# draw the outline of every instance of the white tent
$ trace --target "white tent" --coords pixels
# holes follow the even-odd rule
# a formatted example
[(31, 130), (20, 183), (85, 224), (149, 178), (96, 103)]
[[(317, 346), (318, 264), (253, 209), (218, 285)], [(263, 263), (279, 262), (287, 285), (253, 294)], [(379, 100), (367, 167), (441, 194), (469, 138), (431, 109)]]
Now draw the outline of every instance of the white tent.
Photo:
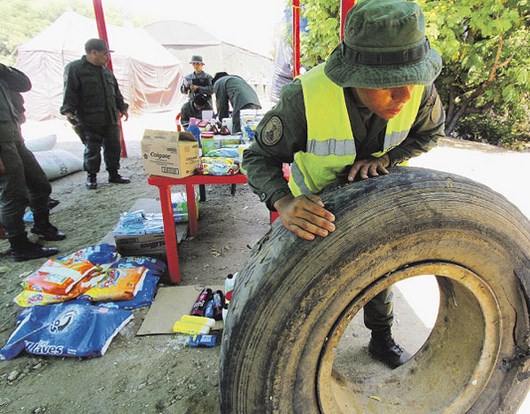
[(266, 90), (274, 69), (273, 59), (268, 57), (223, 41), (215, 37), (199, 26), (186, 22), (170, 20), (156, 22), (144, 26), (145, 30), (182, 62), (185, 74), (190, 73), (194, 70), (189, 63), (192, 55), (201, 55), (205, 63), (204, 71), (213, 76), (217, 72), (223, 71), (243, 77), (256, 91), (261, 98), (268, 95)]
[[(112, 65), (122, 93), (132, 112), (153, 112), (178, 109), (184, 97), (179, 90), (182, 77), (182, 66), (179, 60), (163, 47), (143, 29), (128, 28), (106, 25), (110, 49), (115, 50), (112, 54)], [(59, 112), (63, 96), (63, 73), (66, 64), (84, 55), (84, 44), (88, 39), (98, 37), (96, 21), (69, 11), (64, 13), (51, 25), (34, 38), (20, 46), (17, 50), (16, 67), (22, 71), (31, 79), (33, 86), (31, 91), (24, 94), (27, 118), (42, 120), (61, 117)]]

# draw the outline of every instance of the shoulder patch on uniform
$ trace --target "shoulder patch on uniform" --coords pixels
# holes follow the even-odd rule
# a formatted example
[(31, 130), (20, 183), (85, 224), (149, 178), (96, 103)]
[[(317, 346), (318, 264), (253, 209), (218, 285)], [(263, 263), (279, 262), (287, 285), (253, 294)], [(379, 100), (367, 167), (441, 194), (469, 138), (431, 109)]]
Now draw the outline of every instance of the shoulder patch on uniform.
[(277, 116), (272, 116), (267, 122), (264, 126), (261, 132), (261, 139), (263, 143), (268, 146), (272, 146), (277, 144), (280, 140), (283, 134), (283, 125), (281, 119)]
[(436, 123), (440, 122), (441, 119), (443, 114), (443, 107), (442, 103), (440, 99), (437, 99), (432, 108), (431, 113), (431, 121), (436, 124)]

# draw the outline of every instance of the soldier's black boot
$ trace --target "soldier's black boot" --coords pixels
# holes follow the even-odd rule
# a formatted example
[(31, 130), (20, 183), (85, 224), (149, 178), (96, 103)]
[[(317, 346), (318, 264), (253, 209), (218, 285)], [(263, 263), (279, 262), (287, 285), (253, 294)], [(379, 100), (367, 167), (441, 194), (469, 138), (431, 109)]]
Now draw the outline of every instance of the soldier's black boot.
[(93, 189), (97, 189), (97, 175), (95, 174), (88, 174), (87, 177), (86, 184), (86, 188), (90, 190)]
[(37, 243), (33, 243), (28, 240), (25, 234), (23, 236), (19, 236), (9, 239), (11, 247), (11, 256), (14, 261), (18, 262), (30, 260), (47, 257), (57, 254), (59, 250), (55, 248), (44, 247)]
[(109, 183), (127, 184), (131, 182), (129, 178), (121, 176), (118, 172), (109, 172)]
[(38, 212), (34, 212), (34, 224), (31, 230), (32, 234), (37, 234), (41, 238), (48, 241), (58, 241), (63, 240), (67, 237), (63, 232), (59, 231), (56, 227), (51, 224), (49, 218), (50, 214), (48, 208), (44, 211)]
[(394, 369), (402, 365), (410, 359), (411, 355), (395, 342), (393, 338), (390, 330), (381, 332), (372, 332), (372, 336), (368, 346), (368, 350), (372, 357), (382, 362), (390, 368)]

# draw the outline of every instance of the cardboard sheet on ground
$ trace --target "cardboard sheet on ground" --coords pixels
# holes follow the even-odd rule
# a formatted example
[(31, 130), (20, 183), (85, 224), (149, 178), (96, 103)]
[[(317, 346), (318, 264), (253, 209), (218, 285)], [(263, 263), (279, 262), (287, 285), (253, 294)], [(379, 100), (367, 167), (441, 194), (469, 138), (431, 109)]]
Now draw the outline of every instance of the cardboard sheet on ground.
[[(175, 322), (185, 315), (189, 313), (199, 294), (205, 286), (192, 285), (194, 286), (180, 286), (160, 287), (152, 304), (141, 326), (136, 335), (175, 334), (172, 329)], [(221, 330), (224, 326), (222, 321), (217, 321), (212, 330)], [(223, 286), (207, 286), (213, 290), (223, 290)]]

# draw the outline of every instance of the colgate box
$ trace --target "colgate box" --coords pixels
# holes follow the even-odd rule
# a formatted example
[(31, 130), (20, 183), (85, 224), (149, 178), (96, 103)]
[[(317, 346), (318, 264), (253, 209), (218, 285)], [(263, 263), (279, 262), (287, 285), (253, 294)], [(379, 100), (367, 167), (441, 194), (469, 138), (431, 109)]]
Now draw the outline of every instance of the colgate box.
[(145, 129), (141, 145), (143, 164), (144, 169), (147, 174), (177, 178), (186, 177), (194, 174), (195, 169), (199, 163), (199, 150), (198, 143), (191, 133), (180, 131), (155, 130)]

